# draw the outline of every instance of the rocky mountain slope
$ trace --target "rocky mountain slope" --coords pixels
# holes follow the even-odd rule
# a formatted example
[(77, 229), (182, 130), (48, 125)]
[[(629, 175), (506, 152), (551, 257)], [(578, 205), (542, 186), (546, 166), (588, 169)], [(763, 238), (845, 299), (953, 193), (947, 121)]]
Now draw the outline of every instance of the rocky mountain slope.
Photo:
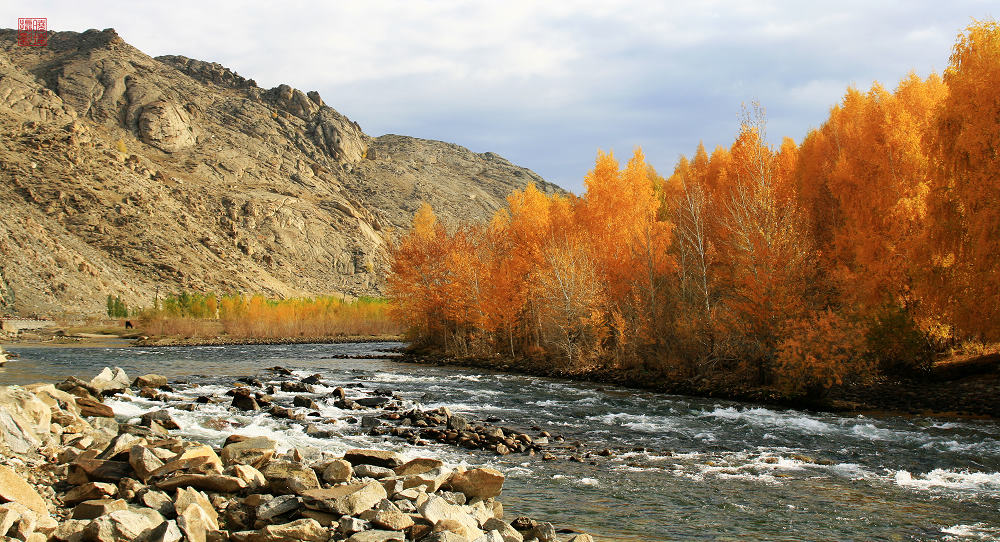
[(387, 266), (387, 241), (408, 227), (413, 213), (424, 200), (445, 220), (483, 220), (502, 204), (507, 193), (533, 182), (548, 193), (560, 188), (492, 153), (478, 154), (453, 144), (394, 135), (370, 137), (357, 124), (325, 104), (317, 92), (304, 93), (285, 84), (268, 90), (220, 65), (176, 56), (148, 57), (110, 30), (51, 33), (47, 47), (19, 47), (14, 29), (0, 32), (0, 313), (52, 315), (102, 313), (106, 294), (119, 295), (132, 306), (150, 306), (155, 294), (179, 290), (250, 292), (279, 296), (343, 293), (354, 295), (379, 294)]

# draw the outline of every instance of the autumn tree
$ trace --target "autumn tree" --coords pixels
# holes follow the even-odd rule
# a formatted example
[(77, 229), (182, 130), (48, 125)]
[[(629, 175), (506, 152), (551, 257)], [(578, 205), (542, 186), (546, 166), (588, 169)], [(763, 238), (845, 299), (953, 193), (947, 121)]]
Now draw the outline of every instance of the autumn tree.
[(949, 93), (942, 106), (931, 148), (941, 162), (931, 188), (931, 215), (933, 227), (927, 234), (933, 251), (930, 256), (934, 274), (928, 277), (925, 293), (936, 301), (938, 309), (949, 315), (962, 332), (989, 340), (1000, 339), (1000, 182), (1000, 84), (1000, 24), (992, 20), (974, 22), (958, 38), (943, 78)]

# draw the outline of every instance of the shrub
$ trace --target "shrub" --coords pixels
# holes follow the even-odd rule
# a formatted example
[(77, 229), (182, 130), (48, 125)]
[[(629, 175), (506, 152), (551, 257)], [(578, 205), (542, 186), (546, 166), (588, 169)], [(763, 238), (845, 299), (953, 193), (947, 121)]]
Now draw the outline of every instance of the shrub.
[(831, 387), (850, 381), (861, 381), (873, 376), (872, 364), (864, 354), (865, 339), (862, 326), (847, 320), (831, 310), (813, 312), (804, 319), (787, 322), (782, 331), (783, 340), (779, 343), (774, 370), (778, 386), (787, 395), (823, 396)]
[(877, 362), (879, 370), (888, 374), (904, 374), (925, 371), (929, 369), (933, 359), (933, 351), (927, 338), (908, 311), (898, 306), (886, 306), (869, 320), (866, 341), (869, 354)]

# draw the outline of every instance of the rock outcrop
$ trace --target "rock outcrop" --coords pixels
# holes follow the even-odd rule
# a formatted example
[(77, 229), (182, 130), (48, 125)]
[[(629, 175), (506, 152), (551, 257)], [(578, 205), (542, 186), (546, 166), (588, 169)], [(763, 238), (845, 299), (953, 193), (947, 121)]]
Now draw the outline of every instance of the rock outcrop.
[(0, 178), (0, 312), (43, 314), (103, 314), (106, 294), (118, 295), (131, 306), (149, 306), (156, 293), (180, 290), (253, 292), (279, 296), (327, 294), (379, 295), (387, 267), (387, 241), (409, 228), (414, 210), (427, 201), (444, 220), (486, 220), (514, 189), (534, 183), (547, 193), (560, 190), (531, 172), (491, 153), (478, 154), (453, 144), (394, 135), (371, 137), (355, 122), (328, 106), (317, 92), (304, 92), (286, 85), (266, 89), (220, 65), (177, 56), (149, 57), (122, 40), (113, 30), (52, 33), (47, 47), (17, 47), (15, 30), (0, 30)]
[[(314, 450), (312, 461), (304, 459), (309, 452), (295, 449), (276, 455), (274, 440), (232, 435), (221, 449), (150, 430), (151, 426), (112, 422), (89, 417), (76, 407), (71, 395), (51, 385), (0, 387), (0, 408), (24, 434), (30, 433), (38, 445), (26, 451), (15, 451), (9, 434), (0, 433), (0, 536), (28, 542), (182, 542), (262, 542), (393, 541), (518, 542), (535, 539), (546, 542), (558, 540), (553, 525), (521, 517), (509, 522), (504, 519), (503, 506), (496, 498), (505, 480), (500, 472), (486, 468), (449, 467), (437, 459), (418, 458), (402, 464), (395, 453), (376, 450), (351, 450), (340, 457)], [(128, 380), (123, 371), (108, 370), (93, 380), (106, 383), (108, 374)], [(72, 378), (65, 386), (84, 396), (89, 393)], [(132, 388), (106, 388), (108, 394), (132, 394)], [(317, 478), (337, 464), (335, 480)], [(427, 485), (428, 475), (440, 479), (441, 483)], [(586, 541), (592, 538), (581, 535), (566, 540)], [(99, 403), (99, 396), (82, 397)]]

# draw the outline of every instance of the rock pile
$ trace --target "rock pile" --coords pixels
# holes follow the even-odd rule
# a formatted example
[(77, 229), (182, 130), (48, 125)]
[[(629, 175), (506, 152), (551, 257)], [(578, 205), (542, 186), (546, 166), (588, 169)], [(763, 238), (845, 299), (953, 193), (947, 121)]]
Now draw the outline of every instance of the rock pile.
[[(107, 369), (89, 382), (73, 378), (59, 384), (0, 387), (0, 535), (26, 542), (181, 542), (273, 542), (347, 540), (355, 542), (378, 542), (395, 540), (521, 542), (527, 540), (558, 541), (553, 525), (520, 517), (507, 523), (499, 497), (503, 487), (504, 474), (489, 468), (452, 468), (435, 459), (419, 458), (408, 461), (391, 451), (353, 449), (337, 458), (295, 449), (280, 454), (278, 443), (269, 438), (231, 435), (220, 448), (171, 436), (169, 430), (179, 427), (166, 410), (146, 413), (137, 424), (119, 423), (101, 397), (130, 392), (136, 385), (144, 395), (169, 387), (164, 378), (149, 374), (130, 381), (122, 369)], [(425, 416), (443, 416), (446, 427), (461, 425), (456, 416), (439, 413)], [(593, 540), (589, 535), (576, 534), (566, 540), (578, 542)], [(461, 435), (466, 428), (447, 429)]]

